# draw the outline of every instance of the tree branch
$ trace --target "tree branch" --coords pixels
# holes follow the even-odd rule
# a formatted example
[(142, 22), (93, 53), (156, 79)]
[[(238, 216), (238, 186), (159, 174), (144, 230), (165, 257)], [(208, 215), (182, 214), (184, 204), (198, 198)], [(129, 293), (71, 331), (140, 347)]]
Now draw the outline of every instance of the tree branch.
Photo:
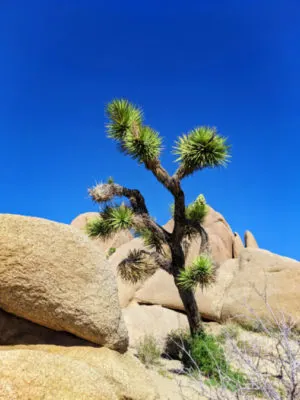
[(200, 224), (196, 222), (189, 220), (187, 220), (187, 222), (188, 226), (195, 230), (200, 236), (201, 240), (200, 249), (200, 254), (205, 253), (210, 253), (209, 238), (209, 237), (204, 227)]
[(160, 182), (171, 192), (174, 197), (175, 201), (174, 212), (174, 229), (172, 233), (173, 239), (179, 246), (184, 234), (185, 216), (185, 199), (184, 194), (180, 185), (180, 181), (171, 177), (168, 173), (162, 166), (158, 159), (151, 161), (146, 161), (145, 164), (146, 168), (150, 170), (158, 180)]
[(186, 176), (188, 175), (186, 170), (183, 165), (179, 166), (177, 170), (175, 172), (173, 176), (174, 179), (181, 180)]
[(115, 197), (126, 197), (129, 201), (132, 209), (134, 213), (133, 220), (134, 225), (138, 228), (142, 228), (145, 227), (149, 229), (159, 237), (163, 241), (166, 243), (169, 243), (171, 236), (165, 229), (154, 221), (149, 214), (144, 198), (138, 190), (134, 189), (130, 189), (114, 183), (107, 183), (105, 184), (99, 184), (92, 188), (88, 190), (89, 194), (95, 202), (100, 203), (106, 202), (111, 200)]
[(154, 262), (162, 269), (170, 274), (172, 274), (172, 262), (157, 252), (149, 252), (145, 250), (141, 250), (141, 254), (142, 253), (153, 259)]
[(99, 184), (92, 188), (88, 190), (89, 194), (95, 202), (100, 203), (106, 202), (111, 200), (115, 197), (127, 197), (135, 214), (149, 214), (145, 202), (144, 198), (138, 190), (134, 189), (130, 189), (114, 183), (106, 183), (104, 184)]
[(150, 170), (160, 183), (162, 183), (164, 187), (168, 189), (174, 196), (178, 193), (179, 189), (178, 182), (172, 177), (171, 177), (161, 164), (159, 160), (155, 159), (150, 161), (145, 161), (145, 167), (149, 170)]
[[(195, 165), (194, 169), (187, 169), (185, 165), (180, 165), (173, 175), (172, 177), (174, 180), (178, 180), (180, 181), (187, 176), (191, 174), (197, 170), (203, 169), (196, 166)], [(217, 132), (213, 131), (211, 136), (209, 140), (207, 141), (205, 145), (200, 145), (198, 146), (204, 148), (207, 147), (216, 137), (216, 133)]]
[(134, 249), (130, 250), (126, 258), (121, 261), (118, 266), (118, 272), (124, 281), (128, 281), (134, 284), (140, 281), (142, 281), (150, 277), (160, 268), (171, 274), (172, 262), (168, 260), (156, 252), (151, 252), (141, 249)]

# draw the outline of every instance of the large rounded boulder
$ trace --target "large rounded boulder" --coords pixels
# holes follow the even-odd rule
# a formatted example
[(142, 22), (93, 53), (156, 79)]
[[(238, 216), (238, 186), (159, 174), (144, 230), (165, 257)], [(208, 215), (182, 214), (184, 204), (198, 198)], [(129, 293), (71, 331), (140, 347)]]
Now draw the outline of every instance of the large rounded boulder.
[[(203, 317), (209, 320), (220, 321), (224, 301), (227, 291), (238, 268), (238, 263), (236, 259), (227, 260), (218, 270), (216, 277), (216, 282), (208, 288), (201, 290), (201, 288), (197, 288), (195, 292), (196, 301), (200, 312)], [(135, 302), (142, 304), (151, 304), (160, 305), (175, 310), (184, 311), (184, 307), (173, 278), (173, 277), (165, 271), (158, 269), (152, 277), (145, 281), (144, 285), (136, 292), (134, 298)]]
[(126, 350), (128, 343), (128, 337), (119, 304), (116, 278), (109, 264), (99, 249), (95, 246), (91, 240), (75, 228), (62, 224), (43, 219), (16, 215), (2, 214), (0, 218), (0, 308), (10, 313), (56, 331), (65, 331), (91, 342), (122, 351)]
[(247, 324), (253, 320), (261, 320), (277, 324), (276, 319), (281, 320), (283, 315), (292, 320), (300, 331), (300, 262), (287, 257), (284, 257), (265, 250), (250, 248), (245, 248), (240, 254), (237, 260), (238, 264), (238, 268), (227, 291), (224, 302), (221, 316), (223, 320), (232, 319), (242, 322), (246, 322)]
[[(196, 299), (200, 310), (203, 316), (209, 319), (216, 320), (220, 320), (223, 302), (226, 291), (236, 270), (237, 266), (233, 259), (233, 245), (234, 235), (229, 225), (221, 214), (209, 207), (209, 211), (204, 221), (203, 225), (206, 229), (209, 236), (213, 259), (218, 265), (222, 263), (225, 265), (218, 270), (217, 283), (209, 289), (203, 291), (198, 289), (196, 293)], [(175, 310), (183, 311), (184, 307), (181, 300), (174, 282), (173, 277), (166, 272), (159, 269), (154, 275), (143, 282), (139, 282), (134, 285), (123, 281), (118, 277), (119, 298), (122, 309), (126, 307), (131, 303), (135, 303), (159, 305)], [(141, 238), (136, 238), (122, 245), (117, 250), (109, 259), (114, 271), (117, 271), (117, 266), (123, 259), (127, 257), (129, 250), (138, 249), (143, 249), (144, 245)], [(193, 239), (189, 249), (186, 261), (186, 265), (191, 264), (199, 254), (201, 242), (200, 238)], [(174, 222), (172, 219), (163, 227), (170, 232), (173, 230)]]
[(134, 284), (123, 280), (118, 273), (118, 267), (119, 263), (123, 261), (128, 255), (129, 251), (135, 249), (139, 250), (146, 249), (143, 240), (140, 238), (135, 238), (131, 241), (123, 244), (109, 259), (110, 264), (112, 269), (117, 276), (118, 292), (119, 300), (121, 308), (127, 307), (133, 300), (136, 292), (143, 284), (141, 281)]
[(61, 400), (154, 400), (159, 398), (151, 380), (144, 366), (133, 356), (129, 354), (122, 355), (114, 351), (104, 348), (96, 349), (84, 347), (34, 346), (30, 347), (10, 348), (3, 347), (0, 351), (0, 400), (35, 400), (39, 399), (50, 400), (54, 399)]
[[(103, 252), (104, 254), (109, 255), (109, 250), (111, 249), (115, 250), (124, 244), (127, 243), (133, 239), (133, 237), (129, 230), (123, 230), (125, 231), (118, 232), (114, 234), (109, 238), (104, 240), (103, 238), (94, 238), (92, 239), (98, 246)], [(87, 212), (77, 216), (71, 223), (71, 227), (72, 226), (80, 230), (86, 234), (86, 226), (89, 221), (99, 218), (99, 213), (95, 212)]]
[[(213, 259), (216, 263), (220, 264), (229, 259), (233, 258), (233, 247), (234, 235), (229, 225), (223, 216), (212, 208), (208, 206), (208, 213), (203, 221), (203, 225), (206, 230), (209, 237), (209, 241)], [(199, 237), (192, 240), (187, 256), (186, 263), (189, 264), (199, 255), (199, 251), (201, 243), (201, 238)], [(174, 221), (170, 220), (164, 227), (167, 231), (172, 232), (174, 225)]]
[(188, 322), (187, 318), (183, 313), (174, 311), (158, 305), (153, 305), (149, 306), (145, 305), (133, 304), (123, 310), (124, 318), (128, 329), (129, 337), (129, 346), (134, 348), (138, 346), (139, 342), (147, 335), (152, 335), (163, 350), (168, 334), (172, 331), (184, 330), (188, 329)]

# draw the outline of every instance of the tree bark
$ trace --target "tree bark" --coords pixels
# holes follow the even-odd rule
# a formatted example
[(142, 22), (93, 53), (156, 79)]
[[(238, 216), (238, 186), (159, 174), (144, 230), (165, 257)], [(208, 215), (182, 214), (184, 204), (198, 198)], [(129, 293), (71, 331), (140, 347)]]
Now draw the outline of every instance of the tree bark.
[(172, 274), (181, 299), (187, 316), (191, 334), (193, 336), (204, 331), (203, 323), (200, 314), (195, 298), (194, 291), (191, 289), (185, 289), (181, 287), (178, 283), (177, 279), (181, 271), (184, 267), (185, 261), (184, 253), (181, 244), (179, 244), (171, 247), (172, 259)]
[(175, 282), (186, 312), (190, 329), (191, 335), (193, 336), (204, 331), (204, 327), (195, 298), (194, 293), (192, 289), (183, 289), (176, 283), (176, 279), (175, 278)]

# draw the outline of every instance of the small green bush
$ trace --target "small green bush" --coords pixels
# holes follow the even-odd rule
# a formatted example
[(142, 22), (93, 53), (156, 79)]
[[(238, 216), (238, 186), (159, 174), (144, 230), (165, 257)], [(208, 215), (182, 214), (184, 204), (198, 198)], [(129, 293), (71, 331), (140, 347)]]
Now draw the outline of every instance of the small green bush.
[(158, 365), (161, 354), (161, 351), (156, 339), (151, 335), (145, 335), (141, 341), (139, 343), (137, 347), (137, 356), (141, 362), (147, 366), (147, 367), (151, 365)]
[(233, 370), (226, 359), (224, 350), (220, 342), (214, 336), (202, 333), (190, 339), (189, 344), (190, 349), (189, 354), (185, 353), (182, 361), (187, 368), (193, 368), (191, 369), (199, 368), (202, 374), (208, 378), (209, 378), (209, 382), (221, 383), (221, 379), (224, 385), (225, 384), (227, 388), (233, 391), (239, 386), (246, 384), (246, 379), (244, 375), (238, 371)]
[(183, 360), (185, 367), (195, 369), (196, 365), (206, 377), (217, 378), (218, 369), (223, 370), (227, 369), (227, 365), (224, 351), (221, 345), (214, 336), (206, 334), (199, 334), (189, 340), (189, 354), (184, 353)]
[(233, 370), (228, 362), (227, 362), (222, 344), (219, 338), (208, 334), (202, 333), (192, 338), (187, 331), (180, 330), (171, 332), (167, 339), (165, 350), (165, 355), (171, 358), (180, 360), (183, 364), (185, 369), (191, 372), (201, 372), (201, 374), (207, 378), (207, 384), (212, 386), (216, 385), (220, 385), (221, 381), (228, 389), (234, 391), (238, 387), (246, 384), (246, 380), (245, 375), (238, 371)]
[(116, 252), (116, 248), (114, 247), (110, 247), (107, 253), (107, 258), (108, 258), (113, 254)]

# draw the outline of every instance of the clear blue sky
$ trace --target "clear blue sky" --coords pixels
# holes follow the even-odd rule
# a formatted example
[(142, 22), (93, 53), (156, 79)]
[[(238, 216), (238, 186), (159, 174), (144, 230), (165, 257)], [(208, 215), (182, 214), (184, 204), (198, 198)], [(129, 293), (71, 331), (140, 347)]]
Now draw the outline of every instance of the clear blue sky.
[(168, 211), (171, 198), (147, 171), (116, 151), (115, 144), (105, 137), (104, 105), (114, 97), (126, 97), (144, 108), (147, 121), (165, 137), (162, 163), (173, 173), (175, 166), (170, 150), (177, 136), (200, 124), (214, 125), (228, 138), (232, 146), (232, 160), (227, 169), (201, 172), (184, 182), (188, 202), (203, 192), (208, 202), (225, 216), (233, 229), (242, 235), (247, 228), (254, 233), (260, 246), (280, 254), (300, 259), (300, 178), (300, 4), (298, 0), (178, 1), (153, 1), (45, 0), (32, 1), (2, 0), (0, 6), (0, 137), (1, 152), (0, 185), (0, 212), (33, 215), (67, 223), (80, 213), (97, 209), (87, 196), (87, 188), (111, 175), (121, 184), (142, 189), (152, 214), (163, 224), (169, 217)]

